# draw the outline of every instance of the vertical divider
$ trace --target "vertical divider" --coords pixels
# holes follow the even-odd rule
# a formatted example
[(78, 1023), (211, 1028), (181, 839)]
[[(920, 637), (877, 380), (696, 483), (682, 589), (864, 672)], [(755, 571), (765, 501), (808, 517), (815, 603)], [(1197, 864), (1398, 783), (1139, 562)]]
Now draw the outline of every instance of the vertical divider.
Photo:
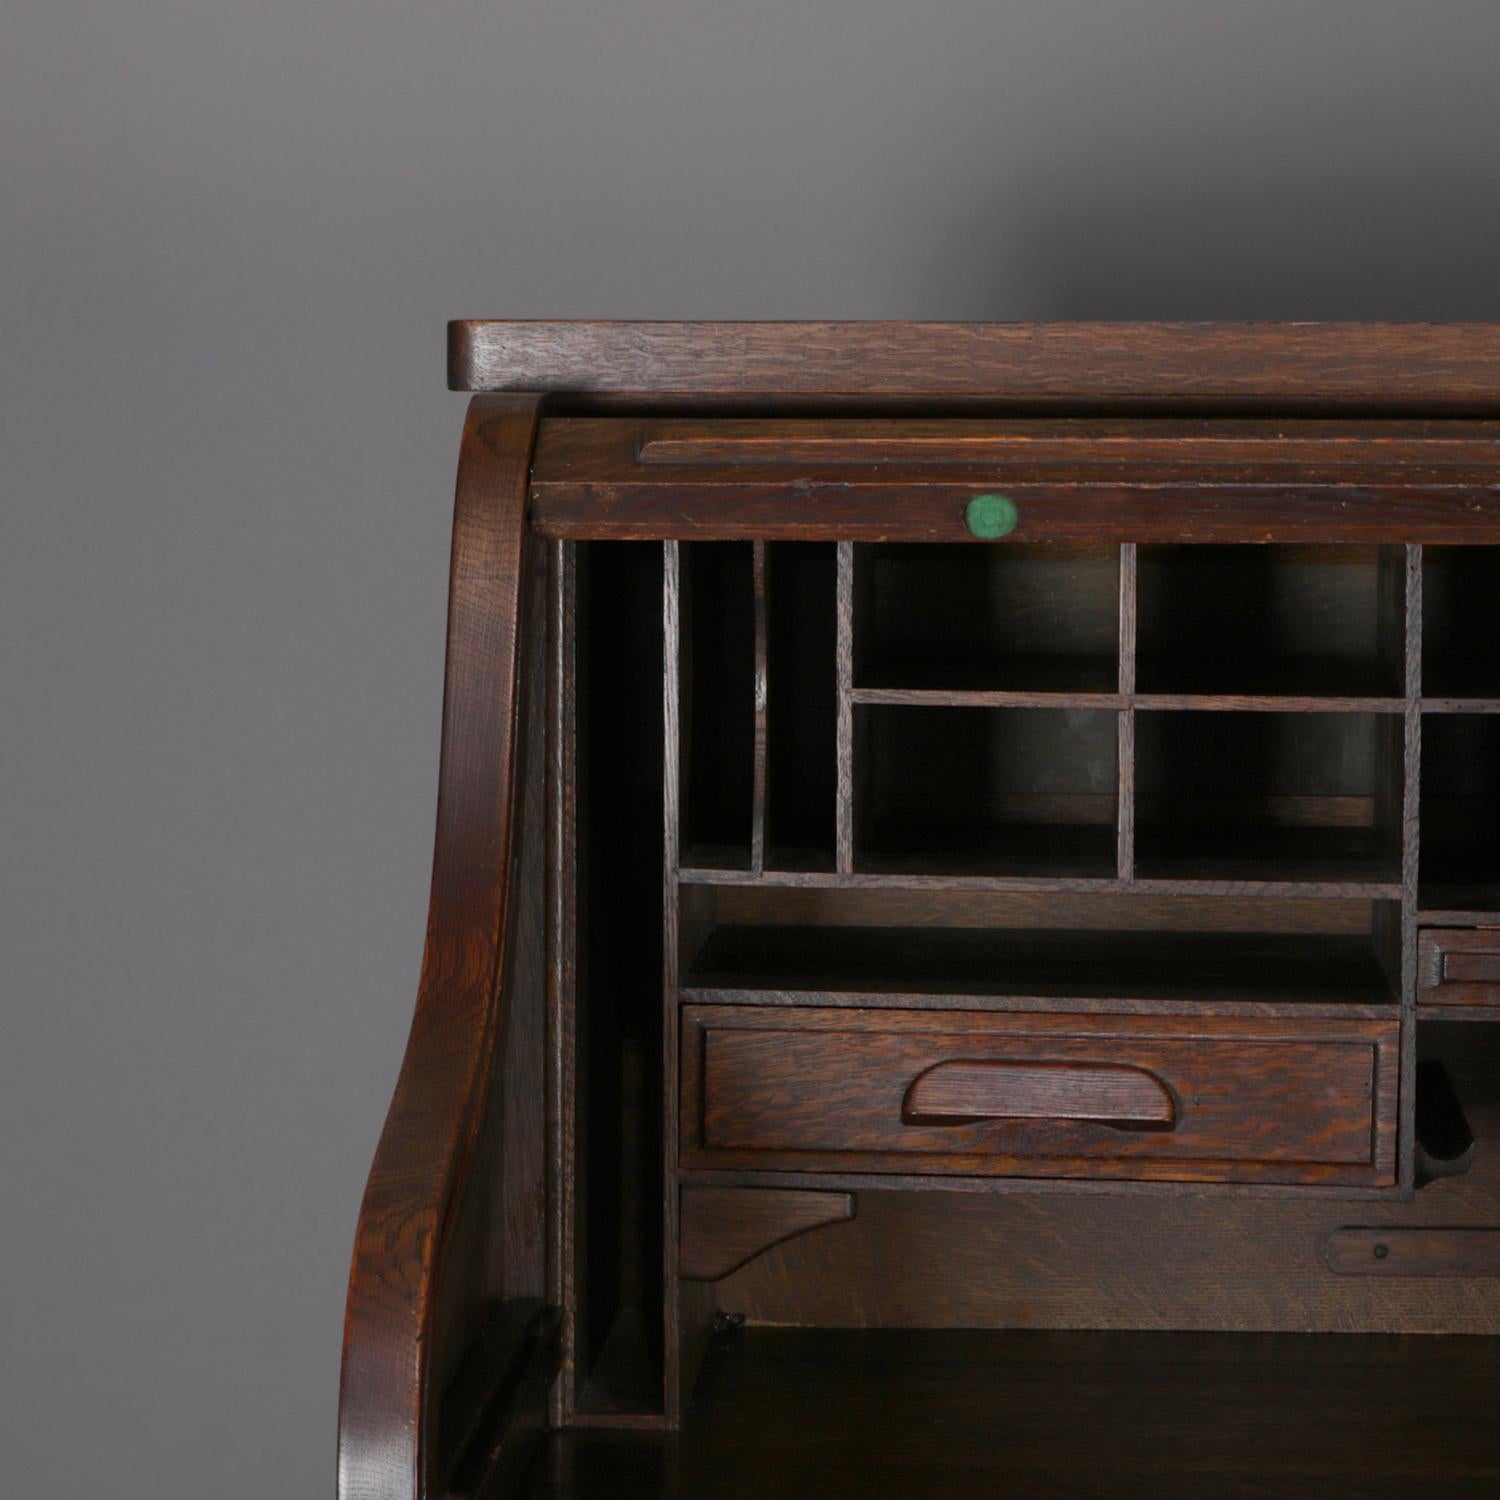
[(1118, 716), (1117, 875), (1121, 881), (1133, 881), (1135, 877), (1135, 707), (1137, 660), (1137, 568), (1136, 543), (1122, 543), (1120, 548), (1119, 601), (1119, 658), (1118, 689), (1123, 701)]
[(1415, 1162), (1416, 1072), (1416, 1006), (1420, 850), (1419, 805), (1421, 783), (1423, 572), (1423, 549), (1419, 543), (1405, 546), (1403, 575), (1404, 719), (1400, 821), (1401, 855), (1400, 971), (1403, 1024), (1401, 1054), (1401, 1106), (1398, 1130), (1398, 1168), (1402, 1184), (1414, 1185)]
[(681, 1322), (679, 1302), (679, 1195), (677, 1185), (677, 1151), (678, 1047), (677, 1000), (679, 953), (679, 922), (681, 695), (681, 553), (676, 540), (663, 543), (663, 731), (663, 1023), (662, 1032), (663, 1098), (662, 1160), (663, 1176), (663, 1397), (667, 1426), (677, 1426), (682, 1406), (681, 1373)]
[(562, 1311), (563, 1364), (551, 1398), (551, 1421), (557, 1426), (572, 1421), (579, 1379), (578, 1350), (581, 1336), (578, 1213), (577, 1072), (571, 1061), (577, 1056), (576, 935), (576, 616), (575, 543), (548, 543), (548, 688), (549, 750), (547, 760), (548, 879), (547, 904), (548, 980), (548, 1060), (549, 1252), (548, 1295)]
[(839, 542), (837, 546), (836, 623), (837, 701), (836, 751), (837, 761), (836, 801), (836, 868), (839, 874), (852, 874), (854, 857), (853, 678), (853, 628), (854, 622), (853, 543)]
[(763, 875), (766, 865), (768, 702), (768, 606), (769, 562), (767, 544), (757, 539), (752, 545), (754, 667), (754, 729), (751, 844), (750, 855), (751, 874), (756, 877)]

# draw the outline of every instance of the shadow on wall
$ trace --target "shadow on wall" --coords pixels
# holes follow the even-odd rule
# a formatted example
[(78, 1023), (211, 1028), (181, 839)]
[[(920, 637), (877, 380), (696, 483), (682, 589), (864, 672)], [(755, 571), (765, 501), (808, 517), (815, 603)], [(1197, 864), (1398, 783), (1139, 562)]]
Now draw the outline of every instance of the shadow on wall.
[[(1025, 317), (1041, 319), (1279, 319), (1457, 321), (1500, 319), (1500, 268), (1494, 248), (1500, 236), (1500, 192), (1495, 191), (1494, 172), (1466, 174), (1437, 162), (1408, 170), (1343, 171), (1309, 145), (1308, 159), (1294, 171), (1273, 170), (1250, 159), (1206, 162), (1187, 170), (1178, 158), (1167, 172), (1146, 161), (1128, 171), (1050, 170), (1046, 181), (1030, 183), (1003, 208), (987, 206), (983, 190), (975, 190), (946, 243), (958, 247), (983, 246), (1004, 256), (1010, 284), (1024, 288)], [(985, 297), (985, 267), (958, 254), (949, 270), (969, 318), (1017, 317), (1013, 301), (1000, 308)]]

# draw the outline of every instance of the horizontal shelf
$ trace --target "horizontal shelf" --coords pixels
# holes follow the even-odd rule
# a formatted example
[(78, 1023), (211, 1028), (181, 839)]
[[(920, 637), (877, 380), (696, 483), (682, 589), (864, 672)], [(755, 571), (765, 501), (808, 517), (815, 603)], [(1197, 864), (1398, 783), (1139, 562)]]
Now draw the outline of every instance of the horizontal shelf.
[[(1402, 714), (1408, 707), (1406, 698), (1386, 696), (1331, 696), (1213, 693), (1136, 693), (1001, 689), (963, 689), (947, 687), (854, 687), (851, 697), (855, 704), (916, 707), (999, 708), (1003, 707), (1121, 709), (1132, 707), (1154, 711), (1195, 711)], [(1500, 712), (1500, 701), (1474, 706), (1466, 700), (1461, 712)]]
[(846, 890), (934, 891), (1015, 893), (1036, 892), (1155, 896), (1215, 896), (1266, 899), (1400, 899), (1403, 889), (1398, 881), (1302, 881), (1290, 879), (1189, 879), (1050, 876), (1031, 874), (999, 876), (981, 874), (859, 871), (846, 873), (768, 867), (761, 875), (747, 874), (747, 864), (736, 866), (702, 864), (679, 868), (678, 879), (682, 885), (744, 885), (753, 887)]
[(1398, 1003), (1369, 936), (1199, 932), (727, 926), (713, 932), (689, 968), (682, 987), (697, 991), (756, 990), (797, 996), (800, 1002), (830, 992), (873, 995), (941, 995), (961, 1003), (963, 995), (1038, 1000), (1080, 999), (1394, 1006)]
[(1087, 692), (1083, 691), (960, 688), (946, 687), (854, 687), (850, 696), (854, 704), (891, 706), (980, 708), (992, 707), (1083, 708), (1118, 710), (1126, 706), (1129, 700), (1116, 691)]
[(1135, 707), (1146, 710), (1190, 711), (1344, 713), (1399, 714), (1405, 711), (1408, 702), (1402, 697), (1378, 696), (1320, 696), (1303, 694), (1159, 693), (1136, 693), (1132, 700)]
[(1500, 713), (1500, 697), (1454, 697), (1424, 696), (1418, 702), (1423, 713), (1473, 714), (1478, 715)]

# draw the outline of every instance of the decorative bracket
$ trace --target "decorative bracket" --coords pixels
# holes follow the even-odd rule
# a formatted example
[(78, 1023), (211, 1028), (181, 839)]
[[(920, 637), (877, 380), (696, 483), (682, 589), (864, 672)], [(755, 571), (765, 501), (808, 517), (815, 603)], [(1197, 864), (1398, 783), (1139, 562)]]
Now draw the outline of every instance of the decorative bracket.
[(680, 1275), (686, 1279), (717, 1282), (776, 1244), (828, 1224), (850, 1220), (856, 1215), (853, 1194), (818, 1191), (717, 1187), (685, 1187), (681, 1193), (680, 1234)]

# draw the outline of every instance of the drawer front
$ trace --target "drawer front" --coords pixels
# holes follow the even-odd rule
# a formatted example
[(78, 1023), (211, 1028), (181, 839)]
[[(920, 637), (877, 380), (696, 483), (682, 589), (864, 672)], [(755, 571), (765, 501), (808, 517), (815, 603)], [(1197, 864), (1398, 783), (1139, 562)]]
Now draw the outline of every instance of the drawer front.
[(1428, 929), (1421, 932), (1419, 939), (1418, 1004), (1473, 1008), (1500, 1007), (1500, 929)]
[(1067, 1015), (697, 1005), (684, 1010), (682, 1125), (684, 1166), (970, 1175), (1206, 1181), (1317, 1182), (1379, 1186), (1393, 1184), (1399, 1023), (1385, 1020)]

